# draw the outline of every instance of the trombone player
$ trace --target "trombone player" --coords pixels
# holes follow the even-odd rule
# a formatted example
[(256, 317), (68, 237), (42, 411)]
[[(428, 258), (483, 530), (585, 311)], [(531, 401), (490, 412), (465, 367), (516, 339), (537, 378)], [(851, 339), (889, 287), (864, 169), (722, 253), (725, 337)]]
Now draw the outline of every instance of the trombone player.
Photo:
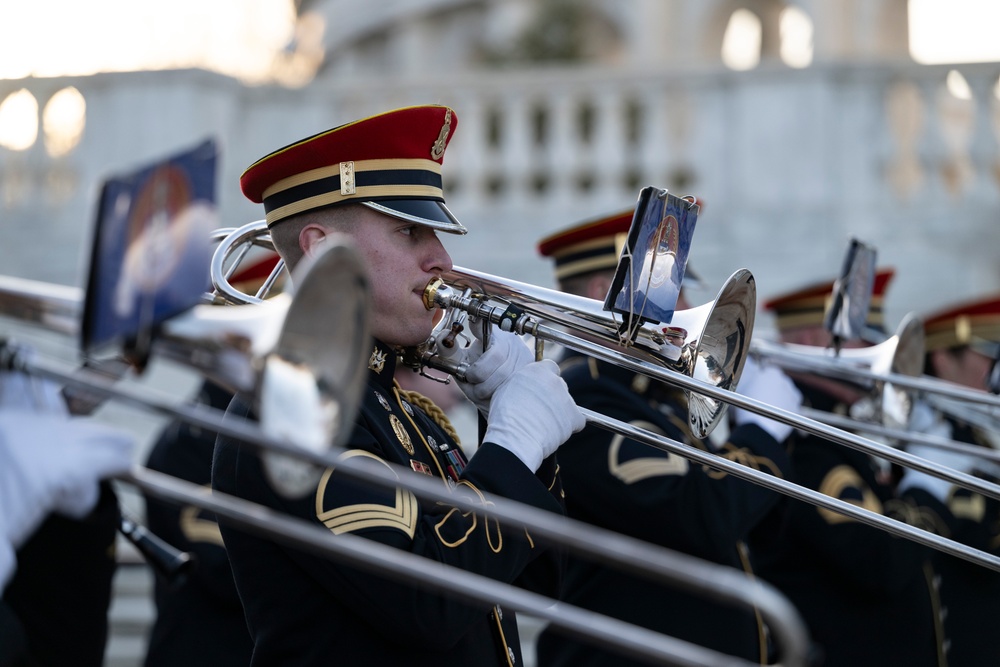
[[(821, 654), (822, 664), (862, 666), (897, 664), (912, 666), (941, 667), (946, 664), (944, 638), (929, 549), (829, 510), (786, 497), (754, 531), (751, 540), (760, 563), (758, 574), (783, 592), (798, 607)], [(817, 437), (796, 432), (787, 444), (797, 484), (910, 524), (921, 518), (910, 492), (899, 493), (890, 471), (871, 455)], [(828, 301), (833, 297), (834, 283), (830, 280), (770, 299), (763, 307), (773, 314), (781, 342), (826, 347), (834, 342), (824, 323)], [(804, 405), (833, 413), (850, 414), (851, 407), (868, 396), (866, 389), (849, 382), (818, 375), (789, 371), (804, 398)], [(877, 342), (885, 333), (882, 303), (894, 271), (886, 268), (875, 273), (864, 341), (845, 341), (845, 346)]]
[[(925, 338), (925, 375), (972, 389), (986, 391), (1000, 355), (1000, 296), (995, 295), (942, 308), (923, 317)], [(993, 622), (1000, 614), (1000, 573), (939, 552), (936, 556), (936, 569), (941, 581), (940, 596), (945, 611), (944, 625), (950, 644), (947, 655), (949, 667), (1000, 664), (1000, 645), (993, 633)], [(989, 553), (1000, 554), (1000, 502), (915, 470), (906, 470), (899, 486), (912, 491), (926, 512), (935, 517), (934, 524), (944, 536)], [(1000, 447), (1000, 420), (969, 405), (955, 405), (952, 398), (934, 405), (925, 399), (916, 404), (910, 429), (994, 450)], [(953, 452), (924, 445), (909, 445), (907, 451), (963, 472), (970, 472), (995, 482), (1000, 478), (1000, 471), (995, 463), (967, 454)]]
[[(436, 315), (423, 304), (424, 286), (453, 266), (436, 233), (464, 234), (466, 230), (443, 203), (441, 168), (445, 151), (459, 121), (454, 109), (432, 105), (397, 109), (328, 130), (272, 152), (246, 169), (240, 183), (246, 197), (263, 204), (272, 241), (289, 268), (320, 249), (333, 234), (345, 234), (367, 261), (370, 277), (372, 342), (363, 401), (343, 457), (380, 469), (391, 463), (430, 477), (469, 497), (504, 496), (556, 514), (563, 511), (554, 453), (561, 443), (585, 423), (552, 361), (536, 361), (518, 336), (493, 330), (489, 345), (471, 365), (461, 388), (487, 418), (483, 444), (467, 460), (441, 412), (417, 395), (402, 390), (393, 378), (400, 349), (424, 343), (431, 334)], [(457, 601), (437, 591), (364, 572), (241, 532), (223, 522), (221, 528), (254, 644), (252, 664), (523, 665), (513, 612)], [(411, 491), (373, 488), (331, 468), (326, 470), (312, 491), (302, 498), (281, 497), (267, 482), (259, 459), (236, 442), (220, 437), (213, 462), (213, 488), (295, 515), (339, 534), (351, 533), (508, 583), (516, 582), (553, 596), (560, 570), (560, 559), (522, 529), (512, 529), (441, 504), (421, 503)], [(229, 411), (247, 415), (249, 406), (238, 395)]]
[[(743, 571), (752, 578), (752, 564), (744, 539), (749, 530), (779, 499), (775, 492), (591, 425), (570, 438), (558, 453), (569, 516)], [(613, 566), (599, 565), (584, 558), (570, 557), (561, 598), (572, 604), (751, 661), (768, 662), (766, 632), (752, 611), (717, 603), (706, 597), (655, 584)], [(691, 436), (684, 392), (622, 368), (572, 352), (563, 355), (560, 368), (578, 405), (700, 448), (716, 450), (719, 455), (780, 477), (788, 476), (788, 459), (780, 443), (792, 428), (746, 411), (726, 442), (720, 448)], [(586, 221), (540, 240), (539, 254), (552, 258), (559, 288), (565, 292), (603, 301), (611, 285), (623, 242), (632, 222), (633, 209)], [(639, 664), (619, 655), (600, 650), (547, 629), (538, 641), (538, 664), (546, 667)], [(797, 407), (800, 395), (784, 374), (762, 370), (746, 384), (768, 389), (768, 397), (790, 411)], [(687, 308), (682, 291), (676, 308)]]

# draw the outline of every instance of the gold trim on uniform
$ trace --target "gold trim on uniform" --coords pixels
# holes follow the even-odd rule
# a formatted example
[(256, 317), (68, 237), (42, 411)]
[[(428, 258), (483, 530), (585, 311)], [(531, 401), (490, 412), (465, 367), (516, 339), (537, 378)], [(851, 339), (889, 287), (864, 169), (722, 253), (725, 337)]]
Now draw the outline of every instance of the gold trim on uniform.
[[(648, 478), (673, 475), (684, 475), (688, 471), (689, 463), (687, 459), (671, 452), (665, 457), (646, 457), (634, 459), (624, 462), (619, 461), (620, 450), (625, 439), (623, 435), (617, 433), (612, 440), (608, 452), (608, 468), (611, 475), (628, 485)], [(648, 430), (659, 435), (665, 435), (663, 431), (654, 424), (640, 420), (634, 420), (630, 425)]]
[[(783, 477), (780, 469), (770, 458), (756, 455), (750, 450), (742, 447), (738, 447), (730, 442), (726, 442), (719, 454), (723, 458), (755, 470), (766, 471), (779, 478)], [(727, 476), (728, 472), (704, 466), (708, 476), (714, 479), (721, 479)]]
[[(882, 504), (874, 493), (863, 480), (857, 471), (845, 465), (841, 465), (832, 469), (823, 480), (818, 490), (825, 495), (842, 500), (853, 505), (869, 510), (878, 514), (883, 514)], [(854, 518), (826, 508), (818, 507), (817, 512), (830, 524), (836, 524), (855, 521)], [(841, 497), (843, 490), (854, 487), (863, 495), (861, 501)]]
[(373, 351), (368, 363), (368, 368), (376, 373), (380, 373), (383, 371), (387, 358), (387, 353), (376, 347)]
[[(329, 467), (324, 473), (317, 488), (315, 509), (317, 518), (335, 534), (349, 533), (369, 528), (387, 528), (398, 529), (407, 535), (410, 539), (414, 538), (419, 512), (419, 505), (415, 495), (409, 491), (397, 487), (393, 505), (383, 505), (372, 503), (365, 503), (341, 506), (328, 510), (323, 510), (323, 501), (326, 487), (334, 470)], [(342, 455), (342, 459), (358, 456), (368, 457), (392, 469), (381, 458), (362, 450), (351, 450)]]
[(950, 537), (950, 530), (944, 520), (933, 510), (928, 507), (918, 506), (904, 499), (895, 498), (887, 501), (884, 510), (886, 516), (899, 520), (907, 524), (946, 538)]
[(956, 518), (970, 520), (976, 522), (982, 522), (986, 511), (986, 504), (985, 498), (981, 495), (977, 494), (963, 495), (952, 495), (947, 504), (949, 508)]
[(215, 521), (199, 517), (200, 508), (191, 506), (184, 506), (180, 512), (179, 525), (184, 536), (191, 542), (201, 542), (213, 544), (219, 546), (224, 546), (219, 526)]
[[(441, 463), (434, 454), (421, 430), (414, 421), (412, 414), (408, 414), (407, 417), (412, 427), (428, 452), (437, 469), (439, 477), (451, 488), (453, 488), (454, 482), (441, 467)], [(393, 389), (394, 395), (398, 404), (402, 407), (404, 401), (400, 394), (400, 389), (396, 383)], [(408, 452), (413, 454), (412, 450)]]
[(348, 161), (339, 163), (340, 175), (340, 180), (341, 186), (340, 191), (342, 195), (352, 195), (356, 193), (355, 187), (354, 168), (354, 161)]
[[(479, 519), (475, 511), (463, 512), (458, 508), (453, 508), (434, 527), (435, 533), (441, 543), (445, 546), (454, 548), (462, 545), (477, 528)], [(471, 518), (471, 524), (463, 536), (456, 541), (450, 542), (443, 537), (441, 530), (452, 516), (457, 513), (462, 517)], [(484, 517), (487, 544), (494, 553), (500, 553), (503, 546), (499, 520), (488, 517)], [(493, 504), (486, 501), (485, 497), (477, 488), (467, 481), (463, 480), (456, 484), (455, 490), (466, 489), (476, 495), (484, 508)], [(495, 527), (497, 540), (495, 544), (490, 528), (491, 520)]]
[(390, 424), (401, 444), (408, 454), (413, 455), (415, 451), (410, 437), (402, 423), (394, 414), (390, 414), (389, 417)]

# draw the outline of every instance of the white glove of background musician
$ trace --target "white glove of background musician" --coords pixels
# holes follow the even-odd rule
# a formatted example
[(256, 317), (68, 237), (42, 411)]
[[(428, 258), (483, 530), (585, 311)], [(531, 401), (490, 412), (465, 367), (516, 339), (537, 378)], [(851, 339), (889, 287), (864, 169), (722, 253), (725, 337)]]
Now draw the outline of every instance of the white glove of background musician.
[[(951, 440), (952, 434), (952, 426), (939, 412), (922, 400), (914, 402), (908, 427), (912, 432)], [(927, 459), (939, 466), (945, 466), (961, 472), (968, 472), (972, 470), (975, 459), (969, 455), (933, 446), (912, 443), (905, 446), (905, 452)], [(922, 488), (942, 502), (946, 504), (953, 483), (907, 467), (898, 485), (899, 493), (914, 487)]]
[(130, 469), (134, 440), (131, 435), (85, 418), (71, 418), (55, 404), (25, 400), (27, 396), (38, 395), (33, 391), (26, 395), (11, 391), (14, 387), (33, 388), (48, 396), (57, 395), (58, 389), (50, 390), (51, 384), (27, 379), (16, 373), (0, 373), (0, 549), (0, 589), (13, 571), (14, 550), (21, 546), (51, 511), (80, 519), (93, 509), (99, 497), (98, 480)]
[[(971, 455), (926, 445), (910, 444), (905, 447), (906, 452), (926, 459), (935, 465), (935, 468), (947, 467), (959, 472), (967, 473), (971, 472), (976, 462), (976, 457)], [(917, 470), (907, 467), (898, 485), (899, 494), (913, 487), (922, 488), (943, 503), (947, 504), (949, 495), (953, 485), (952, 481), (945, 480)]]
[[(790, 378), (778, 368), (771, 365), (761, 365), (750, 356), (745, 363), (743, 372), (736, 390), (740, 394), (771, 405), (789, 412), (798, 413), (802, 400), (801, 393)], [(739, 425), (751, 423), (757, 425), (768, 433), (779, 443), (784, 441), (793, 431), (793, 427), (748, 410), (735, 407), (732, 409), (734, 425)]]
[[(516, 371), (534, 361), (534, 355), (520, 335), (504, 331), (483, 320), (470, 326), (477, 340), (470, 348), (471, 355), (479, 357), (468, 367), (465, 381), (458, 381), (459, 387), (484, 416), (489, 412), (490, 399), (496, 391)], [(491, 327), (488, 348), (484, 353), (482, 350), (482, 329), (485, 325)]]
[(503, 447), (515, 455), (533, 472), (537, 471), (543, 460), (556, 451), (563, 442), (586, 425), (585, 417), (573, 400), (555, 362), (548, 359), (524, 365), (507, 378), (493, 393), (484, 440)]

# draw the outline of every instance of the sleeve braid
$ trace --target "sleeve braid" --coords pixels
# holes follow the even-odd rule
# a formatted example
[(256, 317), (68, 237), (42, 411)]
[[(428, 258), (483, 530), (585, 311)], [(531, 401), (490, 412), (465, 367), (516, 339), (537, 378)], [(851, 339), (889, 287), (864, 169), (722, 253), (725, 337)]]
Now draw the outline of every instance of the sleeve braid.
[(442, 409), (438, 406), (429, 398), (416, 391), (403, 389), (397, 386), (399, 393), (404, 399), (411, 403), (416, 405), (421, 409), (459, 445), (461, 445), (460, 439), (457, 432)]

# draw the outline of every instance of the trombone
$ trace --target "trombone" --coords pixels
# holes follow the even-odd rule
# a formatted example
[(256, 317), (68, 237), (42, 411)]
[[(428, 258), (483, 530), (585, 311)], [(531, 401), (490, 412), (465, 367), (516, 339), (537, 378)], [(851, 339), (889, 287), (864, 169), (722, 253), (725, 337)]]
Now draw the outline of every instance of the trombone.
[[(621, 346), (617, 323), (604, 311), (600, 302), (456, 267), (452, 271), (426, 286), (425, 306), (460, 310), (473, 317), (484, 318), (503, 329), (559, 344), (685, 390), (697, 404), (704, 398), (705, 412), (692, 417), (694, 433), (706, 433), (720, 420), (725, 406), (735, 405), (818, 436), (915, 469), (995, 498), (1000, 498), (1000, 487), (969, 474), (932, 464), (925, 459), (734, 392), (748, 349), (755, 302), (755, 288), (752, 274), (744, 269), (737, 271), (723, 287), (716, 301), (699, 308), (675, 313), (676, 327), (669, 332), (646, 331), (632, 346)], [(961, 558), (1000, 571), (1000, 558), (898, 521), (639, 428), (584, 410), (588, 422), (647, 444), (728, 473)], [(410, 351), (410, 364), (430, 366), (461, 377), (461, 363), (443, 354), (432, 345)], [(267, 232), (265, 221), (254, 221), (237, 231), (244, 243)], [(223, 275), (213, 272), (213, 284), (220, 295), (232, 291)], [(233, 252), (237, 244), (222, 242), (216, 250), (217, 257)], [(212, 265), (226, 266), (224, 256)], [(689, 336), (682, 323), (698, 335)]]
[[(672, 585), (700, 591), (727, 603), (754, 606), (768, 623), (786, 665), (807, 665), (808, 634), (797, 612), (783, 596), (763, 582), (749, 582), (725, 568), (503, 499), (483, 504), (453, 496), (438, 483), (396, 468), (371, 470), (352, 465), (352, 459), (339, 460), (338, 430), (332, 438), (334, 444), (321, 450), (290, 441), (289, 430), (259, 428), (240, 420), (226, 419), (219, 411), (203, 406), (182, 406), (149, 390), (119, 389), (110, 380), (67, 372), (48, 362), (12, 353), (6, 359), (9, 368), (60, 381), (77, 388), (181, 419), (321, 470), (332, 465), (360, 479), (391, 488), (405, 488), (420, 496), (519, 525), (605, 562), (626, 566)], [(243, 500), (214, 492), (137, 466), (119, 480), (136, 486), (151, 495), (207, 509), (243, 527), (325, 555), (400, 577), (412, 577), (474, 600), (504, 604), (542, 618), (586, 641), (598, 641), (637, 657), (679, 665), (729, 665), (739, 661), (704, 648), (526, 592), (518, 588), (435, 563), (353, 536), (339, 535)], [(335, 253), (331, 244), (304, 276), (297, 275), (295, 295), (285, 309), (275, 348), (262, 357), (240, 354), (256, 372), (254, 390), (259, 395), (262, 411), (272, 394), (265, 389), (277, 376), (266, 373), (269, 358), (306, 361), (301, 366), (313, 376), (343, 383), (341, 395), (352, 396), (360, 391), (354, 366), (365, 358), (352, 346), (319, 345), (315, 317), (329, 317), (341, 324), (352, 306), (367, 305), (363, 298), (329, 301), (331, 277), (351, 277), (361, 266), (351, 260), (349, 247)], [(233, 340), (233, 331), (225, 329), (228, 318), (195, 319), (208, 317), (202, 309), (163, 330), (180, 348), (193, 332), (201, 330), (214, 350), (218, 340)], [(41, 322), (40, 314), (65, 306), (74, 307), (72, 297), (56, 304), (35, 293), (0, 289), (0, 293), (30, 308), (29, 321)], [(278, 309), (254, 308), (258, 326), (281, 315)], [(236, 327), (241, 348), (260, 349), (262, 342), (240, 339), (247, 327)], [(341, 414), (338, 423), (346, 428), (352, 425), (354, 412)], [(263, 338), (273, 338), (273, 322), (255, 328), (270, 331)], [(340, 327), (362, 333), (366, 345), (367, 327)], [(365, 287), (359, 272), (349, 284)], [(326, 356), (317, 352), (317, 346), (331, 351)], [(153, 350), (166, 349), (154, 340)], [(233, 321), (244, 323), (244, 314)], [(365, 316), (363, 307), (355, 315)]]
[(988, 432), (1000, 430), (1000, 413), (990, 405), (999, 405), (1000, 398), (985, 391), (968, 388), (922, 374), (924, 362), (924, 343), (922, 323), (915, 317), (908, 314), (900, 324), (895, 334), (882, 343), (868, 347), (836, 350), (789, 343), (754, 340), (751, 345), (751, 355), (793, 373), (801, 372), (846, 380), (852, 382), (866, 382), (873, 393), (873, 400), (866, 402), (871, 413), (858, 418), (841, 416), (805, 407), (799, 411), (805, 417), (842, 429), (866, 432), (897, 442), (912, 442), (965, 453), (985, 459), (1000, 460), (998, 452), (935, 436), (928, 436), (908, 429), (910, 414), (916, 400), (924, 400), (934, 408)]
[[(923, 335), (919, 333), (919, 347), (916, 331), (907, 331), (907, 343), (914, 348), (903, 355), (910, 360), (900, 359), (890, 368), (879, 367), (877, 356), (889, 357), (890, 349), (886, 345), (889, 341), (867, 348), (841, 350), (836, 355), (832, 350), (788, 343), (754, 340), (751, 346), (751, 353), (786, 369), (810, 372), (851, 380), (863, 379), (877, 384), (888, 383), (900, 388), (951, 399), (941, 404), (943, 410), (961, 410), (961, 401), (991, 408), (1000, 408), (1000, 396), (984, 391), (961, 386), (941, 379), (923, 375)], [(919, 320), (908, 314), (899, 327), (919, 327)], [(995, 428), (999, 422), (995, 413), (983, 412), (982, 417), (991, 418), (990, 424)]]

